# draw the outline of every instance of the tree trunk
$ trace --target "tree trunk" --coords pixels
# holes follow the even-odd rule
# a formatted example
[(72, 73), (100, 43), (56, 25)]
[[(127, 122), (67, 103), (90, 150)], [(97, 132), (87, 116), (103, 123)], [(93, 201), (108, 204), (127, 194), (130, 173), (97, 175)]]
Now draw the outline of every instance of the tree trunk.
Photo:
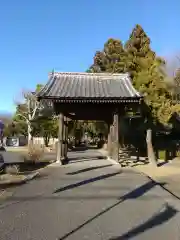
[(56, 161), (57, 163), (61, 163), (62, 164), (64, 159), (63, 150), (64, 146), (63, 141), (63, 136), (64, 132), (63, 134), (64, 126), (64, 116), (61, 112), (59, 115), (59, 123), (58, 136), (57, 151), (57, 157)]
[(31, 128), (30, 124), (28, 122), (28, 144), (29, 146), (32, 142)]
[(48, 147), (50, 138), (51, 137), (47, 135), (43, 137), (44, 139), (45, 148), (46, 147)]
[(147, 151), (149, 163), (150, 163), (154, 166), (157, 166), (157, 163), (155, 155), (153, 148), (152, 141), (152, 131), (153, 130), (149, 129), (147, 131), (146, 139), (147, 147)]

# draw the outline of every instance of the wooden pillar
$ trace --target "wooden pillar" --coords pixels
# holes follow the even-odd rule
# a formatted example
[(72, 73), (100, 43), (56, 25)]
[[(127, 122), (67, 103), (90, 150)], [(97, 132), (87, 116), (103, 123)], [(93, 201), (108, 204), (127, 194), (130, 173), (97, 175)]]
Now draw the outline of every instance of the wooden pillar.
[(64, 158), (65, 160), (69, 159), (67, 158), (68, 146), (68, 126), (67, 117), (64, 117)]
[(116, 161), (119, 162), (119, 113), (117, 109), (113, 116), (113, 154), (112, 158)]
[(57, 157), (56, 162), (61, 163), (62, 163), (63, 159), (64, 161), (63, 150), (63, 139), (64, 123), (64, 116), (61, 112), (59, 115), (59, 124), (58, 137), (57, 150), (56, 148), (57, 152)]
[(109, 131), (109, 156), (112, 157), (113, 155), (113, 140), (114, 138), (113, 133), (114, 133), (113, 129), (113, 125), (111, 123)]
[(111, 145), (111, 126), (112, 125), (108, 124), (108, 133), (107, 146), (108, 155), (110, 155)]

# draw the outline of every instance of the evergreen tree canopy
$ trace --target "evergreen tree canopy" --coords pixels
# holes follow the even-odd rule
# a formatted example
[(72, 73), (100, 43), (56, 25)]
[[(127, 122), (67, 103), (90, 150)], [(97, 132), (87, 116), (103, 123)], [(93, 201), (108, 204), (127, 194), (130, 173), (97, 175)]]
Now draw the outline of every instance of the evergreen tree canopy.
[[(165, 60), (160, 57), (158, 57), (154, 51), (152, 51), (150, 44), (151, 43), (150, 39), (146, 33), (140, 25), (136, 25), (133, 29), (131, 34), (124, 46), (120, 40), (110, 38), (104, 45), (103, 51), (98, 51), (95, 53), (94, 60), (93, 64), (88, 71), (91, 72), (102, 72), (119, 73), (123, 73), (127, 72), (130, 74), (134, 87), (144, 96), (145, 102), (151, 111), (153, 116), (155, 120), (160, 122), (166, 124), (174, 111), (180, 112), (180, 104), (174, 104), (170, 93), (165, 82), (166, 75), (164, 70), (165, 66)], [(176, 77), (179, 79), (179, 76)]]
[(127, 71), (126, 66), (126, 53), (124, 50), (123, 45), (120, 40), (112, 39), (111, 37), (104, 45), (104, 47), (102, 51), (97, 51), (94, 58), (94, 62), (90, 69), (93, 72), (101, 72), (120, 73), (125, 72)]

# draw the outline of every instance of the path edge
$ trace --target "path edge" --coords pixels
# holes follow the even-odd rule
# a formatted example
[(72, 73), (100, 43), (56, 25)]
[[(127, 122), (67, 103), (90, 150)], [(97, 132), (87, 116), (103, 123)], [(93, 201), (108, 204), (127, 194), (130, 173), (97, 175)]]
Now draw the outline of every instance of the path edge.
[(144, 172), (137, 169), (133, 169), (132, 167), (132, 170), (142, 175), (155, 183), (156, 183), (156, 185), (160, 186), (162, 189), (166, 191), (174, 197), (179, 200), (180, 200), (180, 197), (171, 190), (170, 188), (166, 187), (159, 181), (154, 178), (153, 178), (149, 175), (145, 173)]

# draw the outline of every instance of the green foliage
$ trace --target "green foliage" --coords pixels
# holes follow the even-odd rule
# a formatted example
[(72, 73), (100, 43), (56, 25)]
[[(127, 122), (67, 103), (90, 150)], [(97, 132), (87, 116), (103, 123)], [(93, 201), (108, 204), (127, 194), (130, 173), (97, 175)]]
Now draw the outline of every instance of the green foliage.
[(150, 40), (149, 38), (140, 25), (136, 25), (131, 34), (129, 39), (125, 45), (125, 49), (128, 53), (128, 60), (130, 59), (133, 63), (128, 65), (129, 72), (131, 75), (135, 88), (144, 96), (146, 104), (148, 105), (152, 112), (152, 114), (155, 120), (161, 122), (159, 123), (167, 124), (173, 112), (175, 111), (180, 112), (180, 104), (173, 104), (170, 92), (169, 91), (165, 82), (166, 76), (164, 69), (165, 61), (161, 58), (156, 56), (155, 52), (152, 51), (150, 45)]
[[(150, 39), (140, 25), (136, 25), (132, 31), (128, 40), (123, 47), (121, 40), (110, 39), (106, 42), (102, 51), (97, 51), (94, 58), (94, 62), (88, 71), (95, 72), (101, 72), (122, 73), (127, 72), (130, 74), (134, 87), (144, 96), (145, 102), (150, 110), (155, 121), (159, 121), (160, 123), (167, 124), (171, 116), (174, 111), (180, 112), (180, 105), (172, 101), (172, 95), (165, 82), (167, 77), (164, 70), (165, 68), (165, 60), (157, 56), (155, 52), (151, 50)], [(179, 85), (180, 81), (180, 73), (178, 73), (176, 77), (176, 81)]]
[(108, 132), (108, 128), (106, 123), (101, 121), (70, 121), (68, 125), (68, 131), (71, 136), (75, 136), (76, 138), (80, 140), (84, 133), (87, 133), (89, 136), (94, 137), (99, 136), (97, 135), (102, 135), (107, 136)]
[(102, 135), (107, 136), (108, 134), (108, 127), (106, 123), (102, 121), (96, 121), (90, 124), (94, 125), (93, 126), (92, 129), (93, 130), (88, 132), (92, 132), (92, 134), (96, 136), (97, 134), (97, 136)]
[(49, 141), (51, 137), (56, 138), (58, 133), (58, 122), (56, 118), (50, 117), (39, 117), (34, 120), (32, 124), (32, 135), (38, 137), (39, 137), (43, 136), (44, 140), (46, 146), (48, 146)]
[(172, 88), (172, 92), (173, 98), (175, 101), (179, 101), (180, 99), (180, 69), (176, 69), (178, 70), (175, 72), (174, 80), (174, 84)]
[(42, 89), (43, 85), (41, 84), (37, 84), (36, 87), (36, 92), (38, 92)]
[(114, 72), (118, 73), (125, 72), (127, 71), (126, 64), (126, 53), (124, 50), (123, 45), (120, 40), (112, 39), (111, 37), (104, 45), (104, 47), (102, 51), (97, 51), (94, 58), (94, 62), (89, 71), (94, 72), (107, 72), (114, 73)]
[(180, 70), (179, 68), (176, 72), (174, 79), (176, 86), (180, 87)]

